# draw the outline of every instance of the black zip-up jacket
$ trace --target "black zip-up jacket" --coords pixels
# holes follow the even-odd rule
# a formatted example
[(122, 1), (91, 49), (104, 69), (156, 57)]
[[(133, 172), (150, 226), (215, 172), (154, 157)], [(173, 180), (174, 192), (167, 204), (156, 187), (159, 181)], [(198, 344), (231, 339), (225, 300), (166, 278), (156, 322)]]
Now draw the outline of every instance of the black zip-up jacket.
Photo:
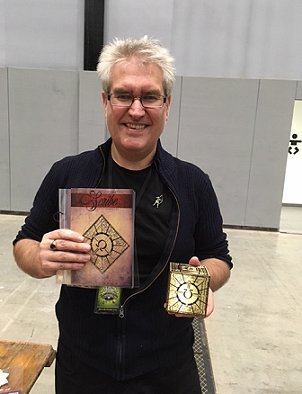
[[(232, 267), (225, 234), (222, 229), (222, 220), (216, 196), (208, 176), (194, 165), (177, 159), (164, 150), (158, 141), (154, 163), (162, 182), (169, 188), (176, 202), (170, 222), (170, 228), (167, 234), (163, 252), (150, 277), (141, 287), (131, 290), (123, 301), (118, 315), (94, 314), (94, 307), (96, 290), (71, 287), (62, 284), (59, 300), (56, 305), (56, 313), (58, 318), (61, 343), (84, 362), (120, 380), (131, 378), (164, 366), (171, 366), (188, 358), (192, 353), (193, 336), (192, 319), (184, 317), (180, 318), (168, 314), (164, 309), (167, 288), (169, 261), (188, 262), (191, 257), (195, 255), (202, 259), (213, 257), (223, 260)], [(14, 242), (27, 237), (39, 241), (45, 233), (58, 228), (58, 189), (77, 187), (95, 188), (100, 184), (111, 143), (110, 139), (94, 150), (65, 158), (55, 163), (43, 181), (35, 198), (32, 210)]]

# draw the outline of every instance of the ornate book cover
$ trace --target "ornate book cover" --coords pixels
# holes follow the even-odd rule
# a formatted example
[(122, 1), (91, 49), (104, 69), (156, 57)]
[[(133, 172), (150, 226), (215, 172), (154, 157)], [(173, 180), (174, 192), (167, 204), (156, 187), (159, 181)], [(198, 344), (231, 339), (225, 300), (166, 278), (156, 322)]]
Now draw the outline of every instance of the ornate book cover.
[(127, 288), (133, 287), (134, 255), (134, 211), (135, 191), (128, 189), (98, 189), (74, 188), (72, 189), (60, 189), (59, 194), (60, 220), (60, 228), (68, 228), (80, 233), (85, 237), (85, 241), (91, 245), (91, 260), (80, 270), (62, 270), (57, 272), (57, 282), (82, 287), (93, 287), (110, 286)]

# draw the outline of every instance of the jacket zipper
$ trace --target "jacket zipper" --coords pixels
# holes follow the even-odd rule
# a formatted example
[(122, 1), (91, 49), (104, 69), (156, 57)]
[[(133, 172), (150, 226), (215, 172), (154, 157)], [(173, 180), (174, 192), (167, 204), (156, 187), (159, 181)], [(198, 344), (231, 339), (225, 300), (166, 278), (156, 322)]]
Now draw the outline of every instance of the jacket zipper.
[[(156, 280), (162, 273), (164, 270), (170, 259), (170, 257), (174, 248), (178, 232), (180, 219), (180, 208), (178, 200), (175, 195), (175, 194), (169, 185), (168, 186), (171, 192), (175, 199), (177, 206), (177, 212), (178, 214), (176, 230), (170, 253), (165, 264), (164, 264), (162, 269), (155, 277), (146, 287), (139, 291), (138, 291), (131, 295), (127, 298), (125, 300), (120, 306), (118, 315), (121, 320), (125, 317), (125, 312), (124, 308), (126, 303), (137, 295), (142, 293), (148, 289)], [(118, 351), (119, 365), (123, 365), (122, 361), (123, 355), (123, 331), (120, 338), (119, 339), (119, 353)]]
[(119, 316), (120, 318), (124, 318), (124, 304), (120, 306), (119, 311)]
[[(143, 289), (129, 296), (119, 308), (119, 312), (118, 314), (119, 318), (124, 319), (125, 315), (124, 307), (127, 302), (135, 296), (142, 293), (149, 288), (162, 273), (164, 270), (169, 261), (171, 255), (175, 244), (178, 232), (180, 219), (180, 208), (178, 200), (173, 190), (170, 185), (165, 176), (163, 176), (164, 179), (177, 204), (177, 212), (178, 214), (176, 230), (173, 242), (171, 247), (171, 251), (167, 260), (162, 269), (150, 283)], [(122, 335), (119, 339), (120, 344), (119, 345), (119, 353), (118, 351), (119, 364), (122, 365), (123, 341), (123, 333), (120, 335)], [(104, 173), (105, 169), (105, 164), (106, 162), (104, 154), (102, 149), (100, 146), (100, 150), (103, 161), (104, 166), (103, 167), (102, 172), (98, 180), (98, 182), (96, 186), (97, 187), (99, 183), (100, 183)]]
[(150, 283), (146, 287), (141, 290), (136, 292), (125, 299), (124, 304), (120, 305), (119, 312), (119, 316), (120, 318), (124, 318), (125, 314), (124, 307), (127, 302), (131, 299), (137, 295), (142, 293), (148, 289), (156, 280), (162, 273), (166, 267), (167, 263), (168, 263), (174, 247), (176, 240), (178, 232), (180, 219), (180, 208), (178, 200), (173, 191), (169, 185), (167, 181), (166, 181), (170, 191), (172, 194), (175, 200), (176, 201), (178, 214), (177, 225), (174, 239), (172, 244), (171, 251), (167, 260), (162, 269)]
[[(174, 239), (172, 244), (171, 251), (167, 260), (162, 269), (150, 283), (145, 288), (141, 290), (136, 292), (125, 299), (124, 303), (119, 307), (119, 312), (118, 314), (121, 319), (124, 318), (125, 314), (124, 309), (125, 304), (131, 299), (137, 295), (142, 293), (149, 288), (162, 273), (164, 270), (169, 260), (173, 250), (176, 240), (178, 232), (180, 219), (180, 208), (178, 200), (168, 181), (164, 175), (162, 175), (167, 185), (175, 200), (176, 201), (178, 214), (177, 225)], [(100, 146), (100, 150), (102, 157), (104, 165), (101, 175), (98, 181), (98, 185), (101, 180), (105, 170), (105, 164), (106, 162), (104, 154), (102, 149)], [(157, 166), (155, 162), (156, 168)]]

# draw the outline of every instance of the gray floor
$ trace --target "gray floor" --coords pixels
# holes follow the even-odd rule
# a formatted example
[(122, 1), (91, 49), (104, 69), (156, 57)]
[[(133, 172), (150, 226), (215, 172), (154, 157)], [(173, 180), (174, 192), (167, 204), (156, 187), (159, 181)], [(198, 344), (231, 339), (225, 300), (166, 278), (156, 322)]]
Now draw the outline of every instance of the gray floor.
[[(286, 208), (282, 212), (280, 227), (280, 232), (268, 232), (227, 229), (232, 253), (236, 267), (233, 271), (229, 284), (216, 293), (216, 311), (206, 322), (207, 333), (215, 379), (217, 394), (230, 394), (263, 393), (302, 394), (302, 316), (301, 312), (302, 290), (301, 266), (302, 262), (302, 208), (290, 209)], [(0, 215), (0, 338), (5, 339), (49, 343), (56, 347), (57, 327), (54, 311), (54, 305), (58, 294), (59, 288), (54, 279), (36, 280), (28, 277), (19, 270), (14, 263), (11, 250), (11, 241), (23, 220), (21, 216)], [(44, 369), (31, 393), (36, 394), (54, 394), (53, 381), (54, 367)]]

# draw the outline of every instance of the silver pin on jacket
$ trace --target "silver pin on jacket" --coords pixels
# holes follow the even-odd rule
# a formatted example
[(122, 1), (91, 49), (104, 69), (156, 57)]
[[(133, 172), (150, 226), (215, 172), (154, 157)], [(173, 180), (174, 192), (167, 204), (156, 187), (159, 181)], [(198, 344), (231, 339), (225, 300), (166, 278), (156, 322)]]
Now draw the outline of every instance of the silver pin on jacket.
[(160, 208), (159, 207), (163, 202), (163, 194), (161, 195), (156, 197), (154, 202), (153, 205), (154, 206), (156, 206), (156, 208)]

